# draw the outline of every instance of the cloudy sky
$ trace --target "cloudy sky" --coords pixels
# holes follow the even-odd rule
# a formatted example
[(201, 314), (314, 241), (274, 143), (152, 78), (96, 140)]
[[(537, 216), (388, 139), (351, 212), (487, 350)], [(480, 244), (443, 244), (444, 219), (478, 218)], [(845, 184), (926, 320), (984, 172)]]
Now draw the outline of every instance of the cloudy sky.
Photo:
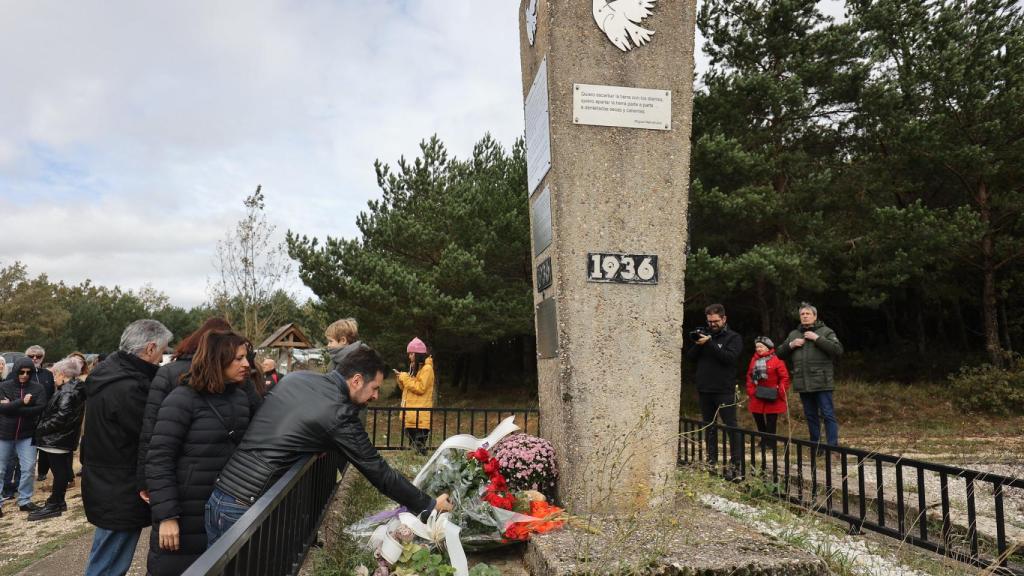
[(123, 0), (0, 0), (0, 218), (0, 266), (21, 260), (33, 275), (46, 272), (52, 279), (136, 288), (148, 283), (168, 294), (176, 305), (191, 306), (205, 300), (215, 245), (243, 214), (242, 199), (262, 184), (269, 214), (281, 237), (288, 228), (310, 236), (353, 236), (355, 216), (378, 193), (371, 164), (377, 158), (393, 164), (401, 155), (416, 156), (418, 143), (436, 132), (454, 154), (464, 157), (487, 130), (508, 146), (523, 130), (516, 0), (302, 0), (279, 0), (142, 2)]

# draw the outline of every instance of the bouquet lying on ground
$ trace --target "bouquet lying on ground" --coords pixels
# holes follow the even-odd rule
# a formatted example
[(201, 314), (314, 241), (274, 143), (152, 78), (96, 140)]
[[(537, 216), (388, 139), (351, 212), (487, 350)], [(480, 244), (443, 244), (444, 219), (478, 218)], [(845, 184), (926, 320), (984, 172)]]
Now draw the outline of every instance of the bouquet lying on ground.
[(446, 549), (456, 574), (467, 574), (464, 550), (483, 550), (526, 540), (534, 533), (543, 533), (561, 527), (565, 521), (562, 509), (549, 504), (547, 496), (538, 489), (550, 492), (554, 487), (557, 471), (554, 462), (554, 450), (545, 440), (521, 434), (512, 437), (496, 447), (497, 459), (489, 449), (511, 432), (518, 429), (511, 417), (501, 423), (488, 437), (481, 440), (468, 435), (450, 437), (440, 446), (412, 482), (433, 497), (447, 492), (453, 507), (451, 513), (433, 514), (425, 525), (411, 514), (394, 511), (374, 515), (349, 527), (347, 531), (354, 536), (368, 539), (382, 560), (381, 567), (400, 569), (401, 556), (412, 546), (420, 546), (413, 541), (401, 542), (408, 530), (428, 543)]

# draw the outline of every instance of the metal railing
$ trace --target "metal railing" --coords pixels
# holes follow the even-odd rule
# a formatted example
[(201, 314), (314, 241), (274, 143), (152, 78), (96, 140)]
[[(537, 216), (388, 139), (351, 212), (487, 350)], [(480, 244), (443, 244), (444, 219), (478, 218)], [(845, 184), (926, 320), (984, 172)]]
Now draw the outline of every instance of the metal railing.
[(183, 576), (227, 575), (234, 576), (296, 574), (310, 547), (316, 539), (319, 526), (339, 483), (339, 465), (343, 465), (343, 457), (331, 452), (306, 457), (296, 463), (211, 547), (184, 572)]
[[(339, 466), (345, 461), (338, 453), (330, 452), (302, 458), (281, 478), (211, 547), (190, 566), (183, 576), (264, 576), (293, 575), (298, 572), (310, 548), (316, 541), (318, 529), (330, 502), (339, 484)], [(403, 411), (413, 414), (411, 422), (415, 424), (425, 423), (423, 416), (430, 413), (431, 421), (428, 445), (432, 447), (450, 435), (465, 433), (483, 437), (504, 418), (515, 414), (520, 428), (533, 434), (539, 434), (539, 412), (535, 409), (496, 409), (460, 408), (403, 409), (390, 407), (369, 407), (367, 411), (367, 430), (377, 450), (394, 450), (412, 448), (411, 444), (404, 431)]]
[(466, 433), (480, 437), (487, 435), (501, 420), (514, 415), (521, 430), (534, 435), (540, 435), (540, 427), (539, 410), (530, 408), (488, 409), (478, 408), (420, 408), (378, 407), (367, 408), (366, 428), (371, 440), (378, 450), (397, 450), (411, 448), (412, 443), (405, 430), (407, 424), (413, 424), (408, 428), (425, 429), (431, 431), (426, 439), (426, 449), (434, 449), (446, 438), (452, 435)]
[[(709, 463), (712, 470), (727, 476), (759, 476), (780, 499), (849, 523), (851, 534), (866, 529), (905, 541), (953, 559), (981, 567), (990, 567), (994, 574), (1024, 576), (1024, 549), (1016, 548), (1024, 542), (1024, 517), (1013, 525), (1006, 518), (1006, 494), (1012, 490), (1024, 491), (1024, 479), (1015, 478), (841, 446), (832, 446), (744, 429), (715, 425), (706, 426), (694, 419), (680, 419), (679, 463), (684, 465), (705, 464), (708, 440), (716, 441), (717, 462)], [(1008, 544), (1008, 529), (1019, 534), (1016, 545)], [(731, 462), (733, 442), (737, 442), (738, 463)], [(985, 505), (984, 511), (992, 514), (979, 515), (979, 505)], [(984, 517), (984, 528), (978, 521)]]

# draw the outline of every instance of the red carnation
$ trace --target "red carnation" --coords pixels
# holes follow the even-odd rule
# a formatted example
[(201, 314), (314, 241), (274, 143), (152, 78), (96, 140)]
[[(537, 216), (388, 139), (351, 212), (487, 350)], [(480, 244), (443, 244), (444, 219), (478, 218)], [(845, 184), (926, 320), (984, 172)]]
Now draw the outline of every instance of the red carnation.
[(506, 481), (500, 474), (495, 474), (491, 479), (491, 481), (488, 487), (490, 489), (492, 486), (494, 490), (505, 492), (508, 488)]
[(483, 470), (492, 480), (499, 471), (500, 467), (500, 463), (495, 459), (491, 459), (483, 465)]

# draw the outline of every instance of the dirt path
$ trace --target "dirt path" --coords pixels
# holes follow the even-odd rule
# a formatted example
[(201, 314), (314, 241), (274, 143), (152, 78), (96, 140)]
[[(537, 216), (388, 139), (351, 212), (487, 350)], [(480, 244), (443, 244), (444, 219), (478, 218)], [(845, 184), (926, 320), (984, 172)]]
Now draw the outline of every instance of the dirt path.
[[(29, 523), (27, 513), (19, 511), (13, 500), (3, 502), (4, 515), (0, 520), (0, 576), (44, 576), (81, 574), (86, 563), (92, 540), (93, 528), (86, 520), (81, 497), (81, 478), (76, 478), (75, 486), (68, 489), (66, 496), (68, 511), (58, 517)], [(143, 534), (129, 575), (140, 576), (145, 574), (145, 554), (148, 549), (148, 528)], [(40, 504), (49, 496), (52, 483), (52, 476), (48, 480), (36, 483), (33, 501)]]

